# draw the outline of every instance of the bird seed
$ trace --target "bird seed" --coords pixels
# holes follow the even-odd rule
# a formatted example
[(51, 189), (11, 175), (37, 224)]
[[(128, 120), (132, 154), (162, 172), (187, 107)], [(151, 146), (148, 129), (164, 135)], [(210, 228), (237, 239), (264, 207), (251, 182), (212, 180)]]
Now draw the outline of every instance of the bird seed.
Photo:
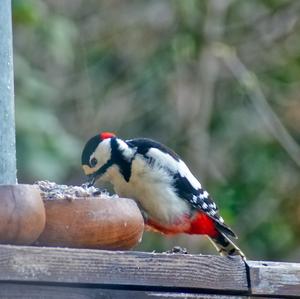
[(104, 196), (107, 198), (117, 197), (117, 195), (111, 196), (106, 189), (99, 188), (92, 186), (88, 186), (88, 184), (84, 184), (80, 186), (65, 185), (61, 185), (46, 180), (44, 181), (38, 181), (35, 183), (39, 188), (41, 192), (42, 199), (51, 200), (62, 200), (66, 199), (71, 201), (80, 198), (84, 198), (97, 197), (99, 198)]

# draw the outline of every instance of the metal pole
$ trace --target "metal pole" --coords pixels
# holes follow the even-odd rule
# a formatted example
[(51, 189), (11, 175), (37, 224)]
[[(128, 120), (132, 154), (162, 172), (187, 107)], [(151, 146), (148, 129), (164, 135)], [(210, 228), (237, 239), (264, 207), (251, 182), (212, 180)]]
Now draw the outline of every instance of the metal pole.
[(16, 157), (15, 134), (14, 98), (13, 64), (12, 35), (12, 23), (11, 0), (0, 0), (1, 3), (0, 8), (0, 184), (16, 184), (17, 181), (16, 176)]

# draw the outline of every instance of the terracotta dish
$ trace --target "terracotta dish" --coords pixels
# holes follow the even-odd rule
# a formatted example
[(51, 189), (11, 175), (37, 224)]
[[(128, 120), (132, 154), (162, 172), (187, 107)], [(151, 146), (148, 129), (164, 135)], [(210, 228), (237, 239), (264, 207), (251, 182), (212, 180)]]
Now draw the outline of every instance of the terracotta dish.
[(43, 230), (45, 225), (45, 211), (42, 199), (41, 198), (40, 193), (37, 187), (32, 185), (21, 185), (0, 185), (0, 243), (5, 244), (10, 244), (27, 245), (33, 243), (39, 236)]
[(111, 249), (115, 250), (129, 249), (138, 244), (142, 237), (144, 226), (143, 218), (137, 205), (133, 200), (125, 198), (116, 198), (103, 195), (95, 197), (79, 197), (73, 200), (67, 199), (51, 199), (44, 198), (44, 203), (46, 211), (46, 227), (36, 243), (37, 245), (100, 249)]

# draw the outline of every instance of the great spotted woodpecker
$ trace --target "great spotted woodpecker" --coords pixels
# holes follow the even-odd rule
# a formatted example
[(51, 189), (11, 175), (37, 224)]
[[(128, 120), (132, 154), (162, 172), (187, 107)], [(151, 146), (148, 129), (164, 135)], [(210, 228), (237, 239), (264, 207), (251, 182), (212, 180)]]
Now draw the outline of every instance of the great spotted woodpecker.
[(218, 209), (208, 192), (203, 189), (201, 185), (178, 155), (164, 145), (150, 139), (142, 138), (123, 140), (108, 132), (104, 132), (91, 138), (86, 144), (82, 153), (82, 166), (85, 173), (89, 178), (91, 186), (98, 179), (112, 183), (116, 192), (119, 196), (133, 198), (141, 209), (147, 225), (164, 234), (176, 234), (181, 233), (207, 235), (221, 255), (239, 255), (244, 258), (244, 254), (228, 237), (236, 237), (233, 231), (225, 224), (223, 219), (219, 214)]

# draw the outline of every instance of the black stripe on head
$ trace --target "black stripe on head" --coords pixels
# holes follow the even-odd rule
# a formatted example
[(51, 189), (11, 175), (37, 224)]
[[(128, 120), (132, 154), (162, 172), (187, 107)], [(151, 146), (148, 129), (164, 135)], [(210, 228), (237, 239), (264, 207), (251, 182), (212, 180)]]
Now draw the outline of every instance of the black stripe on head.
[(92, 155), (101, 141), (101, 139), (99, 135), (95, 135), (97, 136), (92, 137), (86, 144), (83, 150), (81, 158), (81, 164), (84, 165), (88, 165), (90, 166), (89, 162), (90, 160), (91, 155)]
[(111, 156), (113, 160), (114, 164), (118, 165), (121, 173), (126, 181), (127, 182), (129, 182), (131, 175), (131, 170), (132, 158), (131, 160), (127, 160), (129, 159), (125, 157), (124, 156), (119, 148), (119, 145), (117, 141), (117, 138), (112, 138), (111, 141)]

